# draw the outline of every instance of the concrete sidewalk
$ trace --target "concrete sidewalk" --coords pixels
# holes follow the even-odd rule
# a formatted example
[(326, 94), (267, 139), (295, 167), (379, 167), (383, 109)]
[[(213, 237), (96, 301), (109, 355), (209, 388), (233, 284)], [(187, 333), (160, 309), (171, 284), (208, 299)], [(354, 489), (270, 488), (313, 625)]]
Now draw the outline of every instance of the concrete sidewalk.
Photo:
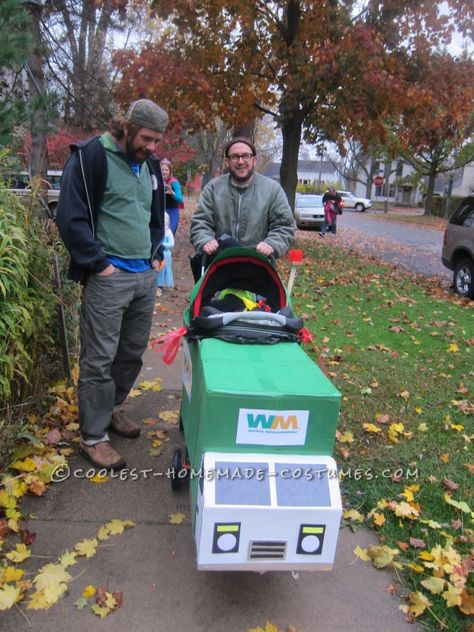
[[(90, 559), (80, 558), (79, 563), (67, 569), (75, 578), (69, 585), (69, 593), (48, 611), (26, 610), (24, 606), (0, 614), (0, 630), (5, 631), (84, 632), (97, 630), (120, 632), (243, 632), (271, 621), (281, 632), (292, 626), (299, 632), (413, 632), (414, 626), (407, 623), (398, 608), (399, 600), (390, 593), (397, 580), (390, 571), (379, 571), (355, 557), (352, 549), (376, 543), (373, 534), (363, 529), (353, 534), (349, 529), (341, 530), (334, 568), (332, 572), (308, 573), (270, 572), (263, 574), (244, 572), (197, 572), (193, 536), (189, 518), (191, 513), (186, 489), (176, 494), (171, 491), (169, 481), (164, 474), (170, 465), (172, 449), (183, 441), (177, 425), (161, 422), (154, 426), (143, 425), (144, 431), (138, 440), (113, 439), (114, 444), (126, 459), (129, 468), (137, 468), (138, 480), (111, 478), (104, 484), (94, 484), (82, 477), (89, 464), (79, 455), (70, 458), (71, 475), (63, 482), (52, 485), (44, 498), (28, 498), (23, 505), (23, 515), (32, 514), (26, 528), (38, 535), (32, 549), (35, 556), (22, 566), (33, 570), (56, 559), (84, 538), (93, 538), (102, 524), (115, 518), (133, 520), (137, 526), (105, 542)], [(163, 391), (147, 391), (127, 402), (128, 414), (137, 421), (158, 417), (159, 411), (179, 410), (181, 389), (181, 360), (179, 356), (171, 367), (166, 367), (157, 353), (150, 350), (145, 354), (142, 373), (138, 381), (162, 379)], [(180, 326), (192, 281), (188, 263), (187, 227), (184, 221), (179, 231), (174, 262), (175, 290), (166, 290), (156, 306), (153, 338), (175, 326)], [(73, 605), (88, 584), (106, 586), (109, 591), (123, 591), (123, 607), (101, 620), (87, 608), (80, 610)], [(164, 429), (168, 435), (161, 457), (150, 456), (151, 439), (145, 435), (149, 429)], [(180, 525), (169, 524), (169, 513), (185, 513), (188, 519)]]

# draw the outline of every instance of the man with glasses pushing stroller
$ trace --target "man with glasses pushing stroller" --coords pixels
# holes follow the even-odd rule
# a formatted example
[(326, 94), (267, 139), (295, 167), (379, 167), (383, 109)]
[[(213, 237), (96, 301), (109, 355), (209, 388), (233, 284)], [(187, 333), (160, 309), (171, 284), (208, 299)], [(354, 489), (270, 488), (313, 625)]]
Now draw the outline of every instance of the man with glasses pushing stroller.
[(219, 248), (219, 240), (230, 239), (245, 247), (254, 248), (263, 255), (277, 257), (285, 255), (293, 240), (296, 226), (292, 212), (285, 194), (279, 183), (267, 177), (255, 172), (256, 152), (253, 142), (249, 138), (235, 137), (225, 147), (226, 162), (229, 172), (210, 181), (204, 188), (200, 196), (197, 208), (191, 219), (191, 242), (197, 252), (203, 252), (207, 255), (213, 255)]

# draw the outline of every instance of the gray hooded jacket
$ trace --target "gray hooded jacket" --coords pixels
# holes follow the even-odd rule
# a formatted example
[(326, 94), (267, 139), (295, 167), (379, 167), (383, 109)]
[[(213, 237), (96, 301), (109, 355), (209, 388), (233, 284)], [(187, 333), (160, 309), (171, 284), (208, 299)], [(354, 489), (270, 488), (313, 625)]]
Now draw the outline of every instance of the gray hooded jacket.
[(208, 241), (226, 236), (231, 237), (239, 242), (242, 246), (254, 247), (263, 240), (273, 248), (275, 258), (284, 255), (292, 244), (296, 227), (293, 215), (285, 194), (279, 183), (258, 173), (254, 173), (251, 184), (239, 195), (239, 189), (231, 182), (230, 173), (213, 179), (204, 188), (200, 196), (197, 208), (191, 219), (191, 242), (198, 253)]

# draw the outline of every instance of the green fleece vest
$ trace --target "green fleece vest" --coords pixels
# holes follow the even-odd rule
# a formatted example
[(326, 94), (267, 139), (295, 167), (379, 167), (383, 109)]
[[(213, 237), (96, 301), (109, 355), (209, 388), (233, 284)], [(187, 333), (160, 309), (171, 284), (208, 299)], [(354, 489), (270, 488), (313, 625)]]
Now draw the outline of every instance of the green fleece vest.
[(109, 133), (105, 133), (100, 139), (106, 150), (108, 174), (104, 196), (100, 211), (97, 229), (97, 238), (102, 245), (106, 254), (127, 259), (149, 259), (151, 252), (151, 241), (149, 224), (151, 215), (152, 189), (151, 179), (148, 167), (144, 162), (141, 167), (139, 176), (134, 175), (129, 164)]

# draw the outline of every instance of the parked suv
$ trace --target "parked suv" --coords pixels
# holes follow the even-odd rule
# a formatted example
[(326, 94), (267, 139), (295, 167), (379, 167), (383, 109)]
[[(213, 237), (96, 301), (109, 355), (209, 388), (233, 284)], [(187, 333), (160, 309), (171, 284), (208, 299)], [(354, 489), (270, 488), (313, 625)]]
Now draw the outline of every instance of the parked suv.
[[(47, 192), (47, 200), (49, 215), (54, 218), (56, 214), (56, 209), (58, 202), (60, 190), (60, 182), (62, 174), (62, 170), (48, 170), (47, 175), (47, 183), (48, 187)], [(10, 190), (21, 197), (30, 197), (32, 191), (28, 173), (26, 172), (21, 172), (11, 178)]]
[(343, 209), (354, 209), (358, 211), (362, 212), (369, 208), (372, 204), (372, 201), (370, 199), (357, 197), (352, 193), (348, 191), (336, 191), (341, 196), (343, 203)]
[(470, 196), (462, 201), (450, 220), (444, 235), (442, 254), (442, 263), (453, 272), (453, 281), (454, 289), (460, 296), (474, 298), (474, 196)]

